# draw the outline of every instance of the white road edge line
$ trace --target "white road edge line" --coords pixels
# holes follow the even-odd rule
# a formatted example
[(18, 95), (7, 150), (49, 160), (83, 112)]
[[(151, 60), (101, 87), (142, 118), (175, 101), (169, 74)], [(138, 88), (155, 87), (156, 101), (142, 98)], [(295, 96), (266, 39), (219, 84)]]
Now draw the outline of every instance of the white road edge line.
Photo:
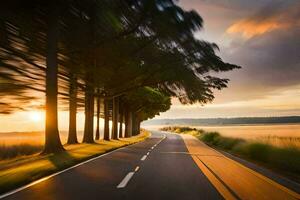
[(120, 183), (117, 187), (118, 188), (122, 188), (126, 187), (127, 184), (130, 180), (134, 174), (134, 172), (129, 172)]
[(147, 154), (147, 157), (150, 153), (149, 151)]
[(147, 157), (147, 155), (144, 155), (141, 159), (141, 161), (144, 161)]
[(135, 173), (136, 172), (138, 171), (140, 167), (138, 165), (135, 169)]
[(132, 146), (145, 142), (147, 140), (144, 140), (144, 141), (136, 143), (137, 144), (128, 145), (111, 151), (104, 154), (102, 154), (98, 156), (85, 161), (78, 164), (70, 167), (61, 171), (55, 173), (45, 177), (32, 182), (28, 184), (13, 190), (5, 193), (1, 195), (0, 194), (0, 199), (2, 199), (16, 193), (28, 188), (39, 183), (47, 180), (58, 175), (63, 173), (80, 166), (95, 160), (101, 157), (108, 155), (112, 153), (129, 147)]

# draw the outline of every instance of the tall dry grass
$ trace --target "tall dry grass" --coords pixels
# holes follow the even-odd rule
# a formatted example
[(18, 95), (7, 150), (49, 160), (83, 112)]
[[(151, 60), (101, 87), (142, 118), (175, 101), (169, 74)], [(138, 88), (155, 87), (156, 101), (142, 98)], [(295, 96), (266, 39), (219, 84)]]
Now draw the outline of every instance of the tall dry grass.
[(254, 141), (260, 142), (271, 145), (279, 147), (288, 147), (299, 148), (300, 150), (300, 137), (292, 137), (286, 136), (288, 137), (280, 136), (268, 135), (270, 136), (265, 136), (257, 137)]
[(43, 145), (44, 137), (42, 132), (12, 132), (8, 133), (0, 133), (0, 160), (6, 160), (23, 156), (33, 155), (42, 151)]
[(24, 144), (10, 145), (0, 144), (0, 160), (9, 159), (21, 156), (25, 156), (34, 154), (38, 153), (42, 151), (43, 147), (42, 145), (32, 144), (28, 144), (22, 143)]

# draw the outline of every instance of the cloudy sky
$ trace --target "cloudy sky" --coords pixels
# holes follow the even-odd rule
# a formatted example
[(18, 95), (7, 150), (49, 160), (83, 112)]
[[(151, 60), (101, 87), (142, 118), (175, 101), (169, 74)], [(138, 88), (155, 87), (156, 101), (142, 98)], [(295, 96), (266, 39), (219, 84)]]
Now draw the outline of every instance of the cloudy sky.
[(300, 1), (296, 0), (258, 0), (254, 1), (244, 0), (181, 0), (180, 5), (189, 10), (194, 9), (201, 15), (204, 20), (204, 29), (195, 35), (199, 38), (204, 39), (212, 42), (216, 42), (220, 47), (220, 56), (226, 61), (241, 65), (243, 68), (233, 72), (222, 74), (222, 77), (229, 77), (231, 81), (228, 88), (216, 93), (216, 100), (211, 104), (203, 106), (199, 105), (187, 106), (182, 106), (175, 99), (171, 110), (162, 114), (157, 118), (177, 118), (220, 117), (255, 116), (275, 116), (300, 115)]

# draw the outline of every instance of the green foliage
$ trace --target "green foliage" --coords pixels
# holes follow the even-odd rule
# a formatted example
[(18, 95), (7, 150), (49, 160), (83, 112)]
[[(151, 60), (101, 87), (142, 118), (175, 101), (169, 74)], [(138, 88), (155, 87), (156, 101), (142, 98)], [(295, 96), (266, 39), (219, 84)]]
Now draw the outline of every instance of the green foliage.
[(130, 108), (133, 111), (137, 114), (140, 121), (148, 119), (153, 117), (161, 112), (167, 111), (170, 108), (171, 104), (171, 98), (167, 95), (161, 92), (157, 89), (149, 87), (142, 87), (129, 93), (124, 97), (124, 101)]
[(236, 138), (232, 138), (226, 137), (221, 136), (218, 132), (206, 132), (202, 134), (200, 138), (201, 140), (210, 145), (218, 146), (219, 147), (226, 150), (231, 150), (237, 146), (242, 144), (246, 141), (241, 139)]
[(262, 161), (267, 160), (268, 156), (271, 153), (269, 152), (272, 148), (272, 146), (266, 144), (256, 143), (247, 143), (249, 144), (245, 144), (237, 146), (233, 149), (235, 151), (233, 152), (238, 152), (243, 155), (255, 160)]
[(176, 126), (167, 126), (169, 127), (164, 127), (160, 128), (160, 130), (165, 131), (180, 133), (183, 133), (191, 131), (195, 131), (197, 129), (188, 127)]

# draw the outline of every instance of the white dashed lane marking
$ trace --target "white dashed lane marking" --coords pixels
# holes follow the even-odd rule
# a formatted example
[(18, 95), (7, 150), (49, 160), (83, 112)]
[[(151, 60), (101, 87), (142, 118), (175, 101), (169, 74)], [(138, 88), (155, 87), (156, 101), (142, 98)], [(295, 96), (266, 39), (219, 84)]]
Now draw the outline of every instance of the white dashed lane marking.
[(134, 174), (134, 172), (129, 172), (120, 183), (117, 187), (118, 188), (122, 188), (126, 187), (127, 184), (130, 180)]
[(135, 169), (135, 173), (136, 172), (139, 170), (139, 166), (138, 165)]
[(147, 157), (147, 155), (144, 155), (141, 159), (141, 161), (144, 161)]
[[(121, 188), (125, 188), (128, 183), (133, 176), (136, 171), (137, 172), (140, 168), (141, 167), (137, 166), (134, 171), (134, 172), (129, 172), (120, 183), (120, 184), (116, 187), (120, 189)], [(157, 143), (148, 150), (147, 154), (142, 157), (141, 160), (141, 161), (145, 161), (148, 155), (150, 154), (151, 150), (152, 150), (161, 142), (166, 138), (166, 135), (164, 135), (164, 137)]]

